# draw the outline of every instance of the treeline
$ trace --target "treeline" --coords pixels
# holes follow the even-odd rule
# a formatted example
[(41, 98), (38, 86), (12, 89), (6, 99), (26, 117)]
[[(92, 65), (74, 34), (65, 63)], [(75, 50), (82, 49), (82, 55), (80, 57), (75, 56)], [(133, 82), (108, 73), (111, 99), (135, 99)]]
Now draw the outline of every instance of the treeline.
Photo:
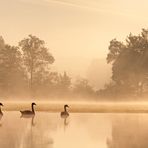
[(28, 37), (20, 41), (17, 46), (12, 46), (5, 43), (4, 39), (0, 36), (0, 96), (7, 98), (13, 97), (20, 98), (24, 97), (25, 98), (51, 98), (57, 97), (59, 98), (72, 96), (70, 97), (95, 97), (95, 92), (86, 79), (78, 79), (73, 84), (71, 78), (66, 72), (60, 73), (52, 70), (50, 65), (54, 63), (55, 59), (49, 51), (51, 51), (45, 46), (45, 42), (37, 37), (30, 34)]
[(95, 98), (98, 100), (103, 100), (107, 99), (112, 100), (119, 100), (129, 98), (139, 98), (144, 97), (148, 95), (148, 29), (142, 29), (141, 33), (138, 35), (129, 34), (124, 42), (119, 41), (115, 39), (111, 40), (109, 47), (109, 52), (107, 56), (107, 63), (112, 64), (112, 74), (111, 81), (103, 87), (105, 88), (95, 91), (89, 83), (87, 79), (82, 78), (77, 80), (73, 82), (71, 77), (65, 72), (61, 73), (55, 72), (57, 71), (52, 71), (51, 66), (55, 60), (54, 56), (49, 52), (50, 50), (45, 46), (45, 42), (37, 37), (32, 35), (30, 35), (19, 42), (17, 46), (12, 46), (5, 43), (2, 37), (0, 39), (0, 97), (13, 97), (39, 98), (80, 98), (84, 99), (89, 98)]
[(109, 83), (105, 85), (104, 89), (102, 89), (98, 91), (98, 95), (101, 97), (111, 98), (119, 100), (123, 99), (124, 101), (127, 97), (129, 99), (145, 97), (148, 95), (148, 30), (146, 29), (142, 29), (141, 33), (138, 35), (134, 35), (131, 33), (129, 34), (124, 42), (119, 41), (115, 39), (111, 40), (110, 43), (109, 48), (109, 52), (107, 56), (107, 63), (112, 64), (112, 78), (111, 76), (112, 81)]

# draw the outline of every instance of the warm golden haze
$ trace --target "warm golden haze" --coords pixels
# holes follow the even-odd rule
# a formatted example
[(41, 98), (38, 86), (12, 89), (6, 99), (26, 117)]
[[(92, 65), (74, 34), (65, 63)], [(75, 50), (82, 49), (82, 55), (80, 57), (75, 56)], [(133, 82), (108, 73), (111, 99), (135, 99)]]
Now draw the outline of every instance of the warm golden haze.
[[(7, 43), (14, 45), (29, 34), (35, 35), (46, 41), (47, 45), (51, 50), (56, 60), (53, 65), (59, 72), (63, 72), (65, 70), (73, 76), (78, 76), (80, 75), (87, 76), (86, 72), (87, 72), (88, 67), (93, 59), (105, 59), (108, 51), (107, 50), (109, 42), (112, 38), (116, 38), (122, 40), (131, 32), (138, 35), (140, 29), (147, 26), (148, 22), (147, 15), (148, 8), (147, 10), (147, 0), (141, 0), (143, 1), (135, 0), (84, 0), (40, 0), (0, 0), (0, 16), (1, 20), (0, 27), (0, 34), (3, 36)], [(104, 67), (104, 73), (101, 75), (99, 75), (99, 79), (95, 76), (97, 81), (104, 84), (96, 87), (102, 88), (106, 81), (106, 77), (102, 76), (107, 73)], [(105, 67), (109, 67), (104, 60), (103, 60)], [(94, 85), (96, 85), (92, 79)], [(108, 74), (108, 79), (110, 76)]]

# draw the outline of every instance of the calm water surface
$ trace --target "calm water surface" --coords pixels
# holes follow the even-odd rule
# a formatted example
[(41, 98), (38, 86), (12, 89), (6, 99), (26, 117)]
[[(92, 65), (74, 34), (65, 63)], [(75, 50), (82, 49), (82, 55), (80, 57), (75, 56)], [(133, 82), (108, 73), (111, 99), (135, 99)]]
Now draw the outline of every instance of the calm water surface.
[(58, 113), (37, 112), (35, 118), (20, 118), (20, 113), (11, 111), (5, 113), (0, 122), (0, 148), (148, 148), (148, 114), (112, 114), (90, 113), (72, 113), (66, 120), (62, 119)]

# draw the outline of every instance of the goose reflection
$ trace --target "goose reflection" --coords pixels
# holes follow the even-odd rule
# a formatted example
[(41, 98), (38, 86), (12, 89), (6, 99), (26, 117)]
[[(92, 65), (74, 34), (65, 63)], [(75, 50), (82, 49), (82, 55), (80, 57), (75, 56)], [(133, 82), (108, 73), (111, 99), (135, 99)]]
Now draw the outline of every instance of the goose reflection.
[(68, 117), (66, 117), (65, 116), (63, 125), (64, 127), (64, 131), (65, 131), (69, 124), (68, 119)]
[(34, 115), (31, 119), (31, 126), (35, 126), (36, 124), (34, 121)]

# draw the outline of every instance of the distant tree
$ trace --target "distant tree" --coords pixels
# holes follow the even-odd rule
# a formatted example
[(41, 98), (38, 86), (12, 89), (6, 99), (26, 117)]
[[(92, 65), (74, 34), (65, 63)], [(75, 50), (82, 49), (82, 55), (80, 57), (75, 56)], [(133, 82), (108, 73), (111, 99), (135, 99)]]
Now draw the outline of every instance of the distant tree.
[(118, 86), (121, 85), (128, 88), (133, 89), (133, 91), (140, 93), (142, 93), (143, 89), (143, 86), (148, 83), (147, 79), (148, 77), (148, 30), (144, 29), (143, 28), (141, 34), (136, 36), (131, 34), (128, 36), (125, 43), (117, 41), (118, 40), (114, 39), (110, 42), (109, 51), (107, 58), (107, 62), (112, 64), (112, 78)]
[(94, 91), (92, 87), (89, 83), (87, 79), (80, 79), (76, 80), (76, 81), (73, 87), (73, 91), (76, 95), (81, 96), (88, 96), (88, 97), (93, 95), (94, 93)]
[(49, 49), (45, 47), (45, 42), (37, 37), (32, 35), (29, 35), (28, 38), (26, 38), (24, 39), (19, 42), (19, 46), (20, 46), (23, 52), (24, 63), (26, 70), (29, 75), (29, 82), (31, 91), (32, 91), (34, 82), (36, 81), (34, 77), (38, 75), (38, 80), (41, 79), (43, 79), (43, 72), (41, 77), (40, 73), (41, 75), (41, 71), (45, 71), (44, 72), (49, 68), (49, 64), (52, 64), (54, 62), (54, 58), (49, 51)]
[(3, 49), (5, 47), (5, 43), (3, 38), (4, 37), (0, 36), (0, 49)]
[[(98, 95), (101, 99), (104, 98), (102, 99), (107, 99), (109, 98), (111, 100), (118, 100), (120, 98), (121, 101), (123, 99), (126, 100), (124, 99), (132, 95), (133, 96), (135, 96), (131, 93), (133, 93), (133, 90), (128, 86), (125, 87), (125, 85), (119, 85), (114, 82), (114, 81), (110, 81), (112, 82), (105, 84), (104, 88), (97, 91), (96, 90), (97, 97)], [(133, 99), (132, 97), (131, 99)]]
[(59, 82), (60, 88), (66, 91), (67, 90), (68, 90), (71, 85), (71, 79), (67, 74), (65, 71), (63, 75), (61, 73), (59, 76)]
[(64, 74), (62, 74), (55, 72), (51, 72), (48, 77), (47, 83), (48, 81), (48, 87), (54, 94), (54, 95), (59, 97), (59, 96), (61, 97), (62, 96), (64, 97), (69, 96), (71, 83), (71, 79), (67, 74), (65, 71)]
[(56, 96), (54, 97), (68, 96), (68, 95), (70, 91), (71, 81), (71, 79), (66, 73), (65, 71), (64, 74), (60, 74), (57, 72), (44, 71), (46, 70), (44, 69), (39, 69), (41, 70), (37, 72), (34, 76), (34, 91), (37, 95), (41, 95), (43, 94), (45, 96)]
[(60, 79), (59, 81), (59, 76), (58, 72), (50, 72), (49, 74), (46, 82), (48, 83), (46, 84), (50, 86), (47, 86), (51, 89), (57, 89), (57, 87), (59, 84)]
[(49, 74), (49, 71), (43, 67), (42, 67), (39, 69), (38, 70), (35, 74), (34, 72), (34, 82), (33, 80), (34, 89), (36, 89), (36, 90), (40, 87), (45, 85), (46, 87), (46, 83), (48, 82), (46, 82), (48, 78)]

